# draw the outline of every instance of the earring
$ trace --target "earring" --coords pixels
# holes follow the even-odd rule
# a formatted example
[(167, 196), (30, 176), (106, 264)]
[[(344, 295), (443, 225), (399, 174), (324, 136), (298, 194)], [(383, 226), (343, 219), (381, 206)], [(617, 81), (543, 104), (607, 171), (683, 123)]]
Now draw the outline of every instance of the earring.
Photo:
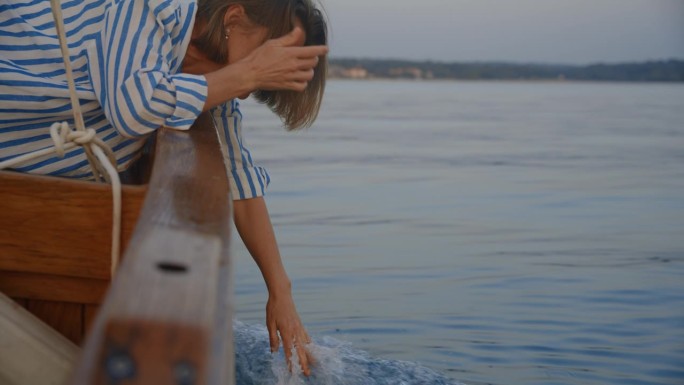
[(225, 30), (225, 34), (224, 35), (226, 40), (228, 40), (228, 39), (230, 35), (230, 28), (226, 28)]

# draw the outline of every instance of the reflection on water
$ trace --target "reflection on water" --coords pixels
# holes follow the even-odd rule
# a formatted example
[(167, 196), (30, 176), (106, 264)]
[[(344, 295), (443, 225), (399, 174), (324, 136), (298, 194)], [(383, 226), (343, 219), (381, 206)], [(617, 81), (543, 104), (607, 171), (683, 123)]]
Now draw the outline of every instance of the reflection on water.
[[(303, 133), (284, 133), (266, 110), (251, 103), (244, 105), (245, 139), (254, 156), (273, 176), (267, 198), (302, 318), (314, 336), (345, 341), (379, 359), (418, 362), (466, 384), (681, 384), (684, 380), (684, 111), (684, 87), (673, 84), (346, 82), (332, 82), (317, 125)], [(263, 324), (265, 293), (260, 275), (242, 247), (236, 247), (236, 285), (238, 317), (248, 324)]]

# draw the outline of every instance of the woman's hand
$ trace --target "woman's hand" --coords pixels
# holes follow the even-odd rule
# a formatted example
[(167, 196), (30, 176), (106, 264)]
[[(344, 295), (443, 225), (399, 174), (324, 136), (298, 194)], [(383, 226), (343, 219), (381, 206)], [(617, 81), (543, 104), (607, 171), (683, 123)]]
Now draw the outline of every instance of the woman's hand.
[(266, 307), (266, 315), (267, 327), (269, 332), (271, 352), (278, 351), (281, 339), (288, 366), (292, 372), (292, 353), (295, 348), (302, 371), (306, 376), (310, 376), (310, 364), (314, 364), (314, 360), (306, 345), (310, 344), (311, 340), (307, 332), (303, 326), (296, 310), (295, 305), (289, 290), (283, 290), (283, 292), (270, 295)]
[[(214, 64), (196, 64), (188, 63), (184, 70), (199, 72), (204, 72), (208, 87), (206, 100), (203, 111), (207, 111), (214, 107), (234, 98), (248, 95), (256, 90), (284, 90), (301, 91), (305, 90), (309, 81), (313, 78), (314, 68), (318, 62), (318, 57), (327, 54), (328, 46), (302, 46), (304, 42), (304, 31), (299, 27), (295, 27), (292, 32), (280, 38), (269, 40), (257, 48), (243, 59), (227, 66), (216, 68)], [(196, 53), (190, 50), (191, 55)], [(213, 72), (205, 72), (213, 69)]]
[(318, 63), (320, 56), (327, 54), (328, 46), (303, 46), (305, 38), (303, 30), (299, 27), (295, 27), (291, 32), (277, 39), (271, 39), (253, 51), (241, 61), (247, 65), (247, 72), (251, 77), (255, 89), (270, 90), (284, 90), (303, 91), (314, 75), (314, 69)]

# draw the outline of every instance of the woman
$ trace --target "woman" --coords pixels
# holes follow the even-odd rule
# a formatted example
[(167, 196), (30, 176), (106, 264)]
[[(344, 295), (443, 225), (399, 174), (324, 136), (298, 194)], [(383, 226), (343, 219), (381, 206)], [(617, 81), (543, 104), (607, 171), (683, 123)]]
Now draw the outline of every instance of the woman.
[[(311, 359), (305, 347), (310, 339), (299, 318), (291, 293), (291, 284), (283, 266), (263, 195), (270, 178), (264, 169), (254, 166), (249, 152), (242, 144), (239, 107), (234, 98), (245, 98), (252, 93), (281, 117), (288, 130), (310, 125), (316, 118), (325, 86), (327, 26), (321, 12), (308, 0), (118, 0), (87, 0), (64, 3), (63, 10), (70, 53), (86, 127), (92, 128), (115, 152), (120, 172), (124, 171), (138, 158), (146, 136), (161, 126), (184, 130), (189, 128), (201, 112), (210, 111), (219, 132), (230, 180), (236, 226), (245, 244), (261, 270), (269, 292), (266, 313), (271, 349), (277, 350), (281, 340), (288, 360), (294, 347), (304, 373), (308, 376)], [(39, 0), (18, 3), (0, 0), (0, 161), (51, 146), (48, 128), (52, 123), (66, 120), (73, 124), (65, 75), (54, 24), (46, 2)], [(17, 171), (81, 178), (92, 177), (82, 151), (77, 148), (63, 157), (47, 156), (19, 165)]]

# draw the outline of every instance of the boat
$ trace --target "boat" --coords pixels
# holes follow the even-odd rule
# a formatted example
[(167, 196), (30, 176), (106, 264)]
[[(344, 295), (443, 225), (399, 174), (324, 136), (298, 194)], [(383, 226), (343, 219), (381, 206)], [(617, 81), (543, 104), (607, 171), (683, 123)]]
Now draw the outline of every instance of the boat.
[(188, 132), (161, 128), (157, 131), (153, 148), (140, 172), (141, 183), (123, 186), (122, 243), (125, 252), (116, 274), (110, 277), (111, 261), (110, 257), (112, 210), (111, 188), (105, 184), (0, 170), (0, 292), (15, 302), (0, 306), (0, 383), (58, 384), (65, 375), (72, 385), (117, 383), (144, 384), (234, 384), (229, 244), (231, 228), (231, 202), (226, 171), (212, 118), (204, 113)]

